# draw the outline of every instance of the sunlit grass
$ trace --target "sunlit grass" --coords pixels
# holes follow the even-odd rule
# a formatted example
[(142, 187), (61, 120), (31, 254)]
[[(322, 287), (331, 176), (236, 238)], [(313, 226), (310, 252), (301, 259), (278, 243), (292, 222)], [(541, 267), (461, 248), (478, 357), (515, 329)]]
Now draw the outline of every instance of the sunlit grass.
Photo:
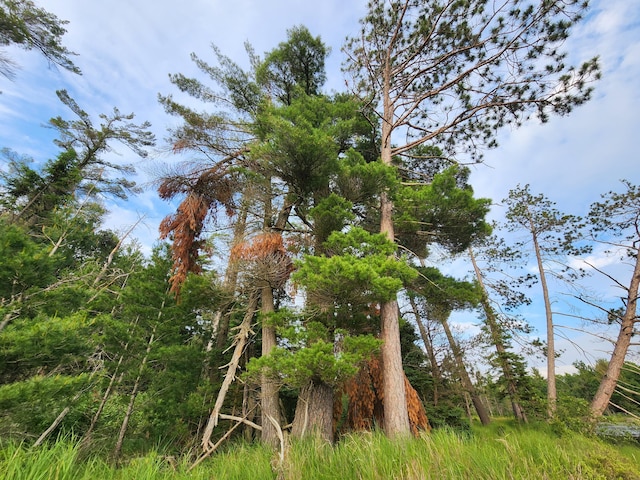
[(35, 449), (23, 444), (8, 443), (0, 445), (0, 478), (15, 480), (82, 480), (221, 479), (303, 479), (376, 480), (399, 479), (415, 480), (440, 479), (582, 479), (640, 479), (640, 446), (632, 444), (615, 445), (569, 432), (559, 436), (548, 429), (542, 428), (496, 425), (488, 428), (476, 429), (470, 434), (447, 430), (439, 430), (416, 439), (390, 440), (378, 432), (347, 435), (334, 447), (313, 439), (292, 443), (286, 453), (284, 462), (280, 462), (277, 454), (262, 446), (239, 443), (229, 445), (226, 450), (216, 454), (191, 470), (193, 457), (172, 458), (153, 451), (142, 457), (127, 458), (116, 467), (103, 458), (82, 453), (74, 442), (63, 440)]

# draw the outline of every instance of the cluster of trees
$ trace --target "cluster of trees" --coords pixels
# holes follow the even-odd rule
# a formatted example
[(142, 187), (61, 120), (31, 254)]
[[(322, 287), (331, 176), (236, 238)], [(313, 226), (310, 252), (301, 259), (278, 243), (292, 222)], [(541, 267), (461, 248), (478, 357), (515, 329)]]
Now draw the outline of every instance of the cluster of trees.
[[(156, 180), (160, 197), (180, 204), (160, 225), (160, 242), (149, 259), (123, 236), (99, 229), (106, 198), (134, 193), (137, 187), (123, 176), (133, 167), (109, 162), (104, 155), (118, 142), (142, 157), (155, 141), (147, 123), (137, 124), (117, 109), (94, 122), (64, 90), (57, 94), (77, 119), (51, 119), (59, 134), (60, 155), (33, 169), (30, 159), (6, 150), (0, 197), (0, 289), (0, 434), (32, 436), (38, 443), (57, 430), (73, 431), (90, 444), (111, 445), (117, 458), (127, 437), (131, 446), (164, 438), (183, 448), (199, 443), (206, 455), (232, 433), (282, 447), (284, 429), (296, 437), (316, 435), (333, 442), (337, 433), (378, 426), (391, 436), (402, 436), (435, 425), (460, 423), (472, 409), (484, 425), (506, 400), (517, 420), (557, 416), (553, 317), (546, 278), (550, 274), (572, 278), (581, 272), (551, 268), (549, 262), (588, 252), (594, 242), (617, 243), (636, 265), (621, 308), (603, 309), (608, 321), (621, 326), (611, 362), (592, 368), (580, 364), (578, 375), (562, 377), (560, 392), (591, 401), (590, 413), (600, 416), (610, 404), (617, 410), (639, 413), (630, 397), (637, 384), (638, 367), (625, 361), (637, 317), (640, 189), (628, 182), (623, 193), (609, 193), (593, 204), (587, 221), (557, 212), (549, 200), (519, 186), (509, 194), (505, 228), (488, 225), (489, 199), (474, 198), (465, 161), (478, 161), (483, 147), (495, 147), (495, 134), (504, 125), (519, 125), (533, 115), (565, 114), (590, 98), (590, 82), (599, 75), (596, 58), (576, 69), (565, 66), (560, 46), (584, 12), (584, 2), (552, 1), (521, 7), (519, 2), (456, 1), (440, 2), (371, 0), (359, 34), (345, 44), (349, 91), (324, 93), (326, 45), (301, 25), (288, 30), (286, 40), (261, 57), (247, 44), (248, 69), (213, 48), (214, 64), (192, 54), (204, 79), (170, 75), (178, 93), (158, 96), (167, 113), (180, 120), (168, 136), (171, 147), (183, 160)], [(515, 284), (492, 274), (508, 263), (523, 266), (529, 253), (537, 260), (538, 274), (517, 278), (520, 288), (539, 279), (547, 309), (547, 338), (543, 345), (549, 368), (546, 381), (528, 371), (523, 355), (512, 347), (514, 337), (531, 331), (514, 313), (529, 300)], [(45, 24), (58, 59), (68, 60), (69, 52), (59, 44), (62, 22), (26, 1), (2, 1), (2, 20), (26, 32), (24, 37), (3, 33), (3, 42), (35, 47), (28, 26)], [(492, 348), (485, 361), (495, 369), (485, 376), (469, 366), (465, 340), (447, 323), (454, 310), (478, 310), (484, 333), (473, 341)], [(443, 274), (444, 262), (434, 268), (434, 250), (441, 259), (466, 255), (476, 277), (461, 280)], [(509, 244), (497, 235), (510, 229), (527, 231), (532, 244)]]

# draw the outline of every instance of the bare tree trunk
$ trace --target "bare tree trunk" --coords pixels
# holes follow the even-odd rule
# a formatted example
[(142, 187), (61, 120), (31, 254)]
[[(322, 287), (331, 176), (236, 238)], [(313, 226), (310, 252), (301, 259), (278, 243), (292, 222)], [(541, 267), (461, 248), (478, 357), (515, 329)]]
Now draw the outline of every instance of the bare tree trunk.
[[(76, 393), (69, 403), (60, 413), (57, 417), (52, 423), (39, 437), (34, 444), (34, 448), (38, 446), (48, 437), (50, 433), (54, 431), (57, 427), (64, 419), (69, 412), (71, 407), (80, 397), (85, 391), (84, 389), (80, 389), (80, 391)], [(90, 382), (97, 370), (94, 369), (88, 378)]]
[[(262, 441), (273, 448), (277, 448), (280, 442), (279, 437), (279, 432), (277, 426), (281, 423), (279, 404), (279, 392), (277, 382), (267, 374), (262, 374), (261, 383), (261, 405)], [(276, 336), (275, 327), (263, 323), (262, 328), (262, 357), (268, 356), (276, 346)], [(267, 285), (262, 288), (262, 302), (261, 313), (264, 315), (275, 311), (273, 293), (271, 286)]]
[(632, 337), (635, 323), (638, 320), (637, 315), (637, 309), (638, 293), (640, 285), (640, 251), (636, 251), (636, 261), (631, 281), (627, 291), (626, 306), (625, 311), (621, 319), (620, 329), (614, 349), (606, 371), (601, 381), (598, 389), (590, 405), (591, 415), (596, 418), (601, 416), (609, 404), (612, 395), (616, 387)]
[[(221, 350), (228, 340), (229, 328), (229, 324), (231, 316), (231, 311), (237, 287), (238, 273), (238, 265), (234, 262), (229, 262), (225, 275), (224, 288), (230, 298), (221, 310), (220, 315), (220, 321), (215, 333), (216, 339), (216, 347)], [(246, 226), (248, 207), (244, 196), (242, 205), (234, 226), (234, 237), (232, 243), (232, 247), (243, 241), (246, 231)]]
[(1, 322), (0, 323), (0, 334), (4, 329), (15, 317), (16, 311), (12, 309), (10, 309), (4, 316)]
[(538, 267), (545, 308), (547, 335), (547, 387), (548, 417), (553, 418), (556, 411), (557, 395), (555, 366), (555, 342), (553, 316), (544, 266), (542, 261), (541, 252), (535, 231), (535, 227), (531, 220), (531, 227), (533, 243)]
[[(46, 238), (52, 242), (53, 244), (52, 250), (49, 253), (48, 257), (53, 257), (64, 241), (69, 232), (68, 225), (63, 231), (60, 235), (57, 241), (53, 242), (53, 240), (45, 234), (43, 225), (42, 231)], [(87, 194), (76, 210), (74, 216), (77, 217), (82, 210), (92, 197), (90, 195), (96, 187), (92, 186)]]
[[(410, 435), (410, 426), (406, 404), (406, 396), (400, 344), (400, 337), (397, 299), (381, 304), (381, 316), (382, 362), (384, 390), (384, 428), (387, 435), (391, 437)], [(382, 80), (383, 114), (381, 129), (381, 158), (383, 165), (392, 166), (392, 132), (394, 108), (390, 95), (392, 72), (391, 58), (387, 58)], [(394, 242), (395, 236), (393, 221), (393, 203), (387, 192), (382, 192), (380, 198), (380, 231)]]
[(96, 277), (93, 283), (93, 286), (99, 285), (98, 284), (105, 274), (108, 268), (112, 263), (116, 252), (120, 249), (124, 241), (136, 227), (142, 219), (139, 219), (134, 225), (130, 227), (128, 231), (119, 239), (117, 244), (111, 251), (101, 270)]
[(413, 297), (409, 296), (410, 304), (414, 313), (421, 337), (425, 346), (431, 366), (433, 381), (433, 400), (434, 406), (437, 406), (439, 398), (439, 388), (442, 383), (442, 374), (436, 359), (431, 336), (424, 324), (420, 316), (417, 305)]
[(154, 341), (156, 326), (154, 325), (150, 338), (148, 342), (145, 354), (139, 368), (138, 373), (132, 391), (130, 395), (130, 399), (123, 422), (121, 426), (114, 450), (113, 456), (116, 461), (120, 457), (123, 442), (133, 410), (141, 378), (144, 371), (151, 348)]
[[(115, 370), (110, 379), (109, 384), (103, 395), (99, 406), (96, 412), (92, 418), (92, 420), (88, 429), (85, 433), (81, 444), (87, 444), (90, 442), (92, 433), (95, 428), (103, 410), (113, 389), (117, 375), (119, 369), (122, 363), (124, 358), (124, 354), (121, 354)], [(125, 352), (128, 346), (128, 342), (125, 346)]]
[(442, 324), (453, 353), (459, 375), (463, 386), (470, 396), (475, 409), (483, 425), (488, 425), (491, 420), (486, 408), (482, 402), (480, 397), (471, 380), (466, 369), (459, 346), (453, 337), (452, 333), (446, 320), (442, 318)]
[(489, 303), (488, 295), (481, 272), (477, 264), (472, 248), (469, 246), (469, 253), (476, 277), (478, 283), (482, 292), (481, 304), (486, 317), (486, 322), (489, 329), (490, 335), (497, 352), (499, 362), (507, 385), (507, 389), (511, 403), (514, 416), (518, 422), (527, 423), (527, 418), (523, 408), (518, 401), (519, 397), (516, 382), (511, 367), (506, 356), (507, 351), (503, 341), (502, 330), (498, 322), (493, 309)]

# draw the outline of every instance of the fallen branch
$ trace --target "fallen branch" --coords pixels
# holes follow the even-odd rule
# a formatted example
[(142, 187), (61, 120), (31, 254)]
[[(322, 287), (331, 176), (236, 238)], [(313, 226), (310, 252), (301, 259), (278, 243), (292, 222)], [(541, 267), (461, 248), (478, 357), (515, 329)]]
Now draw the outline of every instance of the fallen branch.
[(228, 420), (232, 420), (243, 423), (259, 431), (263, 428), (259, 425), (249, 420), (245, 417), (244, 418), (226, 414), (218, 414), (218, 418)]
[(205, 449), (204, 453), (190, 466), (187, 472), (189, 472), (204, 460), (210, 456), (222, 443), (225, 440), (231, 435), (236, 428), (244, 423), (249, 421), (245, 418), (241, 419), (235, 424), (214, 444), (209, 443)]
[(211, 413), (204, 432), (201, 444), (205, 452), (209, 450), (211, 436), (215, 427), (218, 423), (218, 419), (228, 390), (235, 377), (236, 372), (251, 330), (251, 323), (258, 304), (258, 292), (252, 292), (249, 299), (249, 305), (234, 341), (235, 345), (234, 352), (213, 409)]

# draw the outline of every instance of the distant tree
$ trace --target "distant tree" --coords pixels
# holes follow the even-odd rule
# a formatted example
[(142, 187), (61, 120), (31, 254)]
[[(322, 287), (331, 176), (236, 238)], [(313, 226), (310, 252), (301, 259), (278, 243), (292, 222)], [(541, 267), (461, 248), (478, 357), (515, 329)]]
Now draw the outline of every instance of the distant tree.
[(590, 251), (590, 246), (578, 246), (580, 231), (583, 224), (581, 218), (573, 215), (563, 214), (556, 209), (554, 203), (542, 194), (534, 195), (530, 192), (529, 185), (523, 187), (519, 186), (509, 192), (509, 196), (502, 201), (508, 209), (505, 214), (507, 229), (513, 232), (526, 232), (528, 239), (516, 245), (515, 250), (532, 252), (536, 262), (545, 307), (546, 325), (546, 334), (547, 380), (548, 387), (547, 396), (549, 417), (553, 416), (556, 408), (557, 394), (555, 375), (555, 361), (556, 355), (554, 325), (550, 291), (547, 278), (551, 275), (571, 281), (580, 273), (568, 268), (566, 260), (566, 255), (578, 255)]
[[(635, 326), (638, 321), (637, 305), (640, 286), (640, 187), (626, 180), (622, 180), (626, 190), (621, 193), (611, 191), (602, 195), (602, 201), (593, 203), (588, 216), (594, 240), (622, 253), (620, 261), (630, 261), (632, 272), (628, 286), (616, 280), (615, 283), (625, 292), (621, 298), (622, 306), (608, 312), (609, 319), (618, 324), (620, 328), (609, 363), (591, 403), (591, 414), (595, 417), (601, 416), (607, 407), (616, 388), (632, 338), (637, 333)], [(611, 275), (601, 272), (611, 280)], [(598, 267), (590, 266), (599, 271)]]
[[(64, 89), (56, 92), (61, 102), (78, 117), (74, 120), (66, 120), (59, 116), (51, 119), (48, 124), (58, 132), (58, 137), (54, 142), (64, 151), (74, 151), (77, 156), (75, 167), (79, 170), (82, 180), (76, 187), (83, 193), (104, 194), (112, 195), (118, 198), (126, 199), (129, 192), (137, 192), (135, 182), (125, 177), (130, 176), (136, 171), (132, 164), (123, 164), (107, 160), (104, 155), (115, 151), (114, 143), (123, 145), (141, 158), (146, 158), (148, 154), (147, 148), (155, 145), (155, 136), (149, 129), (151, 125), (148, 121), (137, 124), (132, 122), (134, 114), (123, 114), (116, 107), (111, 114), (99, 114), (100, 125), (95, 125), (91, 118)], [(125, 176), (118, 178), (109, 178), (112, 173), (119, 173)]]
[[(372, 123), (381, 123), (380, 153), (384, 165), (392, 165), (395, 156), (411, 156), (411, 150), (422, 144), (442, 144), (447, 156), (464, 153), (478, 159), (480, 145), (495, 146), (497, 130), (506, 125), (519, 125), (535, 113), (543, 122), (551, 113), (568, 114), (574, 106), (588, 101), (591, 90), (587, 84), (598, 76), (597, 59), (592, 59), (577, 69), (567, 66), (561, 44), (569, 37), (572, 26), (582, 18), (588, 2), (556, 0), (541, 2), (524, 6), (517, 0), (495, 3), (487, 0), (442, 2), (414, 0), (369, 0), (367, 13), (361, 22), (361, 34), (349, 39), (344, 49), (348, 57), (345, 67), (355, 77), (351, 87), (373, 104)], [(385, 372), (385, 398), (391, 399), (385, 412), (388, 435), (409, 433), (405, 404), (398, 330), (397, 299), (382, 305), (383, 365)], [(386, 192), (380, 192), (380, 228), (391, 240), (395, 239), (393, 198)]]
[[(478, 238), (469, 249), (468, 253), (479, 285), (483, 291), (481, 304), (483, 315), (483, 330), (487, 343), (496, 349), (493, 353), (486, 352), (489, 363), (501, 373), (494, 385), (500, 395), (509, 397), (514, 415), (518, 421), (527, 422), (527, 417), (524, 405), (532, 406), (538, 412), (538, 404), (534, 405), (529, 401), (530, 377), (524, 356), (525, 352), (532, 353), (538, 348), (526, 339), (534, 329), (519, 312), (523, 306), (530, 305), (532, 300), (524, 292), (537, 281), (537, 277), (527, 271), (523, 273), (518, 272), (528, 252), (518, 244), (514, 247), (495, 234), (486, 237)], [(512, 349), (512, 344), (515, 340), (522, 349), (521, 353), (515, 353)], [(498, 230), (499, 225), (495, 223), (493, 227)]]
[[(53, 14), (41, 8), (37, 7), (35, 3), (30, 0), (1, 0), (0, 5), (0, 45), (4, 46), (15, 45), (28, 50), (39, 50), (49, 62), (77, 74), (81, 73), (79, 68), (74, 65), (69, 57), (76, 55), (61, 44), (62, 37), (66, 32), (64, 27), (69, 21), (60, 20)], [(16, 66), (4, 53), (0, 51), (0, 74), (11, 79), (15, 75), (14, 70)]]
[(436, 269), (432, 267), (422, 267), (418, 269), (420, 275), (408, 286), (413, 294), (419, 295), (426, 305), (426, 312), (433, 319), (442, 324), (456, 364), (456, 371), (464, 389), (470, 396), (475, 409), (483, 425), (490, 424), (489, 412), (472, 382), (464, 362), (463, 352), (459, 344), (454, 337), (448, 322), (451, 313), (455, 310), (461, 310), (477, 307), (480, 302), (482, 293), (477, 284), (458, 280), (442, 274)]

